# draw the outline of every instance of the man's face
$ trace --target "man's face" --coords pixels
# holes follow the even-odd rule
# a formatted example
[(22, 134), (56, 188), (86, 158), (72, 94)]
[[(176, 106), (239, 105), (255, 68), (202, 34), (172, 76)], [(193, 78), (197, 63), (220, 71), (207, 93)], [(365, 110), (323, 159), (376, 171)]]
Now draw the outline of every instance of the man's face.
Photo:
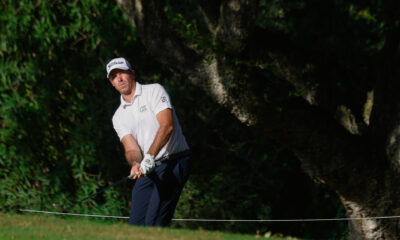
[(118, 92), (123, 95), (128, 95), (131, 93), (133, 85), (134, 80), (135, 80), (134, 76), (134, 72), (133, 70), (129, 70), (113, 69), (109, 76), (109, 79), (111, 83)]

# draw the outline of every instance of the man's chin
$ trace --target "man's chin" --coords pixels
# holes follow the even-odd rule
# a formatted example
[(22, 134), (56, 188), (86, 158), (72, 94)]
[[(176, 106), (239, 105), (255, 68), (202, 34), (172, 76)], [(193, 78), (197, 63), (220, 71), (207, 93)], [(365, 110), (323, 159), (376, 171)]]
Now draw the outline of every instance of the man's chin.
[(132, 92), (130, 90), (124, 89), (119, 91), (121, 95), (128, 95)]

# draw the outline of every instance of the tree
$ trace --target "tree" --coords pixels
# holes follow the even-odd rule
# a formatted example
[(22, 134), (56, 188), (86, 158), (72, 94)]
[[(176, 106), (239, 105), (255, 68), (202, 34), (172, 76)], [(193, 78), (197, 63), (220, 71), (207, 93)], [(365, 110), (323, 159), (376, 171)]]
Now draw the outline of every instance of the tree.
[[(274, 0), (251, 1), (245, 0), (223, 0), (210, 2), (199, 0), (186, 1), (185, 5), (166, 1), (144, 0), (116, 0), (137, 30), (142, 42), (153, 57), (207, 93), (219, 104), (227, 108), (243, 123), (276, 140), (296, 154), (305, 172), (314, 180), (325, 184), (337, 193), (350, 217), (365, 217), (399, 215), (399, 192), (400, 136), (398, 124), (400, 119), (399, 71), (400, 5), (397, 1), (351, 1), (331, 0), (327, 1), (301, 0), (296, 1)], [(395, 220), (364, 219), (350, 222), (350, 234), (352, 239), (398, 239), (400, 228)]]

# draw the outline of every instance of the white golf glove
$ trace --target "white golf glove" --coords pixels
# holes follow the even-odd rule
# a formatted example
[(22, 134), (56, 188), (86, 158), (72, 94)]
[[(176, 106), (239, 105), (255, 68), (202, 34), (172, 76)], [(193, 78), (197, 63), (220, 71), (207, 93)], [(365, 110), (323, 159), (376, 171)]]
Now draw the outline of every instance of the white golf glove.
[(153, 156), (149, 154), (145, 154), (143, 159), (140, 164), (141, 169), (142, 169), (143, 174), (148, 174), (152, 172), (154, 170), (155, 166), (155, 156)]

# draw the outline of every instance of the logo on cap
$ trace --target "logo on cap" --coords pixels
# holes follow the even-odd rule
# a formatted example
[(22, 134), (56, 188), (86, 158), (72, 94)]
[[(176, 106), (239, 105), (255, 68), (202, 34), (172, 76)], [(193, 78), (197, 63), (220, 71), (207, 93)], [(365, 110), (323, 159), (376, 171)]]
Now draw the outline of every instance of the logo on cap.
[(107, 67), (108, 67), (109, 70), (112, 66), (113, 66), (117, 64), (123, 64), (126, 62), (122, 61), (115, 61), (110, 63), (109, 63)]
[(131, 70), (131, 66), (129, 62), (126, 59), (122, 58), (114, 58), (108, 63), (106, 67), (107, 73), (107, 78), (109, 78), (109, 75), (112, 70), (116, 69), (127, 70)]

